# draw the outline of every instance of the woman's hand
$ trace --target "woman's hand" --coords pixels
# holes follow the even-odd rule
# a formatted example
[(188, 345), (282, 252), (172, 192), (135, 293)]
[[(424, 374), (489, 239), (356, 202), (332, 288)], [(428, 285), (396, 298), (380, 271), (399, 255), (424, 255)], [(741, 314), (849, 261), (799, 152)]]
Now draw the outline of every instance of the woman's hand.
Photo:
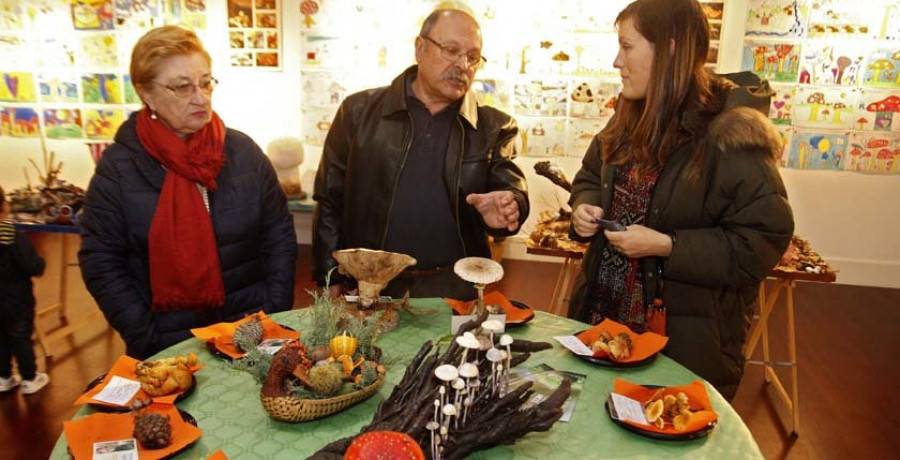
[(640, 258), (652, 256), (656, 256), (667, 257), (671, 255), (673, 245), (671, 237), (668, 235), (649, 228), (642, 225), (629, 225), (626, 231), (612, 232), (614, 231), (604, 231), (604, 234), (613, 248), (630, 258)]
[(584, 238), (588, 238), (593, 236), (598, 232), (599, 228), (597, 221), (603, 217), (604, 213), (601, 207), (585, 204), (581, 204), (572, 212), (572, 225), (578, 235)]

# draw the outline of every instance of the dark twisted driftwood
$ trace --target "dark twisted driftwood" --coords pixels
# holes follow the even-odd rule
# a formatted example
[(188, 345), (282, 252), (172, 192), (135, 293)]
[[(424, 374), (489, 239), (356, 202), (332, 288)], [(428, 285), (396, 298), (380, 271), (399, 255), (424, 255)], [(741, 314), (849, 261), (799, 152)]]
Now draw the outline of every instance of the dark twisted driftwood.
[[(457, 429), (450, 428), (450, 436), (444, 444), (443, 459), (460, 459), (472, 451), (500, 444), (511, 444), (529, 432), (549, 430), (562, 415), (562, 406), (571, 392), (571, 383), (568, 379), (548, 398), (533, 407), (522, 409), (523, 404), (532, 396), (531, 382), (527, 382), (501, 398), (490, 394), (490, 364), (484, 359), (480, 367), (481, 392), (470, 409), (466, 423)], [(426, 342), (412, 360), (399, 384), (395, 386), (390, 396), (380, 404), (371, 422), (361, 429), (361, 433), (384, 430), (404, 432), (414, 438), (426, 453), (430, 455), (430, 433), (425, 427), (434, 415), (434, 400), (439, 397), (441, 382), (434, 377), (434, 369), (443, 364), (459, 364), (462, 352), (455, 339), (442, 355), (439, 348), (433, 352), (433, 342)], [(328, 444), (310, 458), (319, 460), (341, 459), (354, 437), (348, 437)], [(514, 340), (510, 350), (521, 351), (538, 351), (553, 347), (548, 343)], [(488, 315), (485, 311), (483, 316), (462, 326), (456, 336), (477, 328)], [(529, 358), (530, 352), (512, 356), (511, 365), (515, 366)]]

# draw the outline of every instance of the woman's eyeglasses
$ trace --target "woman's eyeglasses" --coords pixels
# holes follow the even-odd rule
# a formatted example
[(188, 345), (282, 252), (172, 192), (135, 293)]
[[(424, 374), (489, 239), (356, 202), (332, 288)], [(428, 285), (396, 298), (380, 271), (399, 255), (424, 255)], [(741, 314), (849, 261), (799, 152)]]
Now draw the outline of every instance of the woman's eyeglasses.
[(479, 53), (474, 52), (470, 53), (466, 53), (454, 45), (443, 45), (431, 38), (423, 35), (421, 35), (422, 38), (429, 41), (440, 49), (441, 56), (445, 59), (451, 62), (456, 62), (461, 57), (465, 57), (467, 67), (469, 68), (482, 69), (487, 60)]
[(218, 83), (218, 79), (212, 78), (211, 79), (202, 81), (198, 84), (190, 83), (185, 83), (177, 85), (165, 85), (151, 80), (151, 82), (167, 89), (173, 92), (177, 97), (186, 98), (191, 96), (194, 94), (195, 88), (207, 95), (211, 94)]

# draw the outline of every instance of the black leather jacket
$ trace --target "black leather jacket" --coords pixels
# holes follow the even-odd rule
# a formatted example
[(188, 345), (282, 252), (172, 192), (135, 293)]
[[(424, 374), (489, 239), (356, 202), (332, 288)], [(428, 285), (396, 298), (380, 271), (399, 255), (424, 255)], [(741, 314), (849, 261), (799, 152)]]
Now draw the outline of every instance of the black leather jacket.
[[(363, 91), (349, 96), (340, 107), (327, 136), (316, 178), (313, 197), (317, 202), (313, 220), (314, 279), (321, 283), (329, 270), (336, 265), (331, 255), (334, 250), (352, 248), (382, 249), (387, 235), (388, 222), (394, 200), (394, 193), (413, 137), (411, 116), (407, 108), (405, 82), (408, 75), (418, 71), (414, 65), (393, 80), (390, 86)], [(512, 191), (518, 201), (520, 226), (528, 216), (529, 208), (524, 174), (512, 161), (516, 154), (514, 141), (517, 133), (517, 124), (509, 115), (491, 107), (477, 105), (473, 94), (467, 93), (463, 99), (451, 133), (444, 168), (444, 182), (455, 212), (458, 232), (467, 256), (490, 256), (488, 234), (500, 237), (516, 233), (488, 228), (475, 208), (464, 202), (467, 194), (506, 190)]]

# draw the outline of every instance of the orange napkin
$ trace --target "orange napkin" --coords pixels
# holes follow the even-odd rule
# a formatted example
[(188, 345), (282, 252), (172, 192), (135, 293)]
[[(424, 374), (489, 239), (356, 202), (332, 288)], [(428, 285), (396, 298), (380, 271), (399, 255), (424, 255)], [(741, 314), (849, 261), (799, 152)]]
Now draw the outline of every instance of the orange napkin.
[[(70, 449), (75, 459), (79, 460), (83, 459), (90, 460), (93, 455), (93, 443), (98, 442), (133, 438), (134, 416), (130, 413), (114, 414), (98, 413), (76, 420), (63, 422), (65, 436)], [(138, 446), (138, 452), (140, 460), (150, 460), (162, 458), (174, 454), (199, 439), (203, 432), (198, 428), (184, 421), (177, 409), (173, 406), (153, 405), (144, 410), (169, 415), (172, 427), (171, 444), (165, 448), (149, 450)]]
[[(689, 397), (690, 408), (693, 413), (685, 431), (678, 431), (668, 424), (664, 429), (660, 429), (655, 426), (641, 424), (625, 420), (623, 422), (646, 431), (675, 435), (691, 433), (702, 429), (712, 422), (717, 420), (717, 414), (713, 410), (705, 387), (701, 381), (695, 381), (690, 384), (682, 386), (667, 387), (663, 389), (662, 397), (669, 394), (675, 395), (680, 392), (684, 392)], [(621, 379), (615, 379), (613, 392), (643, 403), (658, 390), (644, 387)]]
[[(508, 323), (515, 323), (525, 321), (534, 315), (534, 311), (517, 308), (511, 304), (509, 300), (500, 291), (494, 291), (487, 293), (484, 297), (485, 305), (499, 305), (506, 313)], [(466, 302), (448, 298), (444, 299), (452, 309), (459, 315), (466, 315), (470, 307), (478, 301), (474, 300)]]
[(612, 361), (623, 363), (637, 362), (646, 359), (659, 352), (667, 345), (668, 338), (651, 332), (646, 332), (642, 334), (637, 334), (632, 331), (626, 326), (606, 318), (604, 321), (593, 327), (580, 333), (576, 336), (590, 348), (591, 344), (599, 339), (601, 331), (606, 331), (614, 337), (623, 332), (627, 334), (631, 337), (633, 345), (632, 355), (628, 358), (622, 359), (615, 359), (607, 353), (602, 351), (597, 352), (592, 356), (607, 358)]
[(207, 460), (227, 460), (227, 457), (222, 449), (218, 449), (212, 454), (208, 457), (207, 456)]
[[(131, 380), (138, 381), (135, 371), (135, 366), (139, 361), (123, 354), (116, 362), (100, 383), (84, 393), (76, 399), (74, 405), (76, 406), (88, 403), (110, 407), (119, 408), (129, 406), (134, 399), (130, 400), (126, 406), (120, 406), (93, 399), (111, 380), (113, 376), (117, 376)], [(185, 391), (180, 391), (167, 396), (152, 397), (152, 402), (157, 403), (174, 404), (176, 398)], [(135, 398), (146, 399), (151, 397), (142, 389), (136, 393)], [(196, 372), (203, 368), (203, 364), (191, 367), (192, 372)]]
[[(207, 327), (191, 329), (192, 334), (202, 340), (214, 343), (216, 349), (233, 358), (237, 359), (242, 357), (245, 353), (236, 347), (232, 342), (233, 336), (238, 326), (251, 320), (250, 316), (232, 323), (225, 322), (212, 325)], [(260, 319), (263, 329), (263, 339), (278, 339), (282, 338), (299, 339), (300, 335), (299, 331), (292, 331), (281, 326), (276, 323), (262, 311), (259, 311)]]

